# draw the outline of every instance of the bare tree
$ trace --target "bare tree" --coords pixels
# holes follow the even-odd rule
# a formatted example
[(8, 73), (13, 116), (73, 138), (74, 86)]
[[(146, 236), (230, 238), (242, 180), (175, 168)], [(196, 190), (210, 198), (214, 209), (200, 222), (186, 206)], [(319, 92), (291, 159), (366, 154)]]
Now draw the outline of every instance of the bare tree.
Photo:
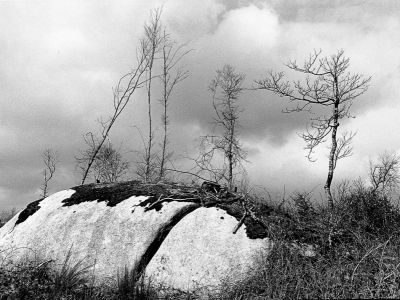
[(319, 116), (310, 118), (311, 122), (305, 133), (300, 135), (306, 143), (306, 148), (308, 152), (307, 158), (312, 161), (311, 156), (318, 145), (326, 141), (326, 138), (330, 135), (331, 143), (330, 148), (328, 174), (324, 188), (329, 205), (333, 207), (333, 199), (331, 191), (331, 185), (337, 160), (349, 156), (351, 153), (350, 143), (355, 134), (350, 133), (343, 136), (341, 142), (337, 135), (340, 120), (346, 117), (351, 117), (350, 110), (354, 99), (355, 99), (367, 91), (371, 77), (365, 78), (359, 74), (352, 74), (347, 71), (350, 64), (350, 60), (344, 56), (344, 51), (340, 50), (335, 54), (328, 57), (321, 57), (321, 51), (314, 51), (304, 63), (303, 66), (299, 66), (296, 61), (291, 61), (286, 65), (291, 70), (305, 74), (305, 81), (296, 81), (292, 83), (284, 80), (285, 76), (283, 72), (277, 73), (270, 71), (266, 78), (255, 82), (258, 89), (266, 89), (282, 97), (286, 97), (295, 106), (286, 108), (285, 112), (294, 112), (307, 111), (311, 113), (314, 106), (317, 106), (327, 111), (321, 113)]
[(175, 72), (174, 70), (183, 57), (191, 51), (186, 49), (184, 44), (179, 45), (171, 39), (164, 29), (163, 37), (162, 52), (162, 74), (160, 78), (162, 86), (162, 98), (160, 102), (163, 108), (162, 118), (163, 136), (161, 147), (161, 152), (158, 179), (160, 180), (164, 178), (166, 173), (166, 163), (171, 155), (168, 151), (167, 147), (168, 143), (168, 128), (169, 124), (168, 111), (167, 111), (169, 104), (171, 94), (176, 85), (187, 78), (189, 74), (187, 70), (183, 70), (179, 67)]
[(390, 153), (386, 152), (378, 156), (380, 157), (375, 162), (370, 159), (369, 172), (369, 178), (372, 185), (372, 192), (380, 191), (386, 194), (394, 189), (399, 185), (400, 181), (400, 173), (399, 175), (400, 167), (400, 157), (395, 153)]
[(107, 142), (101, 149), (96, 159), (93, 167), (96, 179), (101, 182), (116, 182), (123, 178), (127, 173), (129, 169), (129, 162), (122, 158), (121, 149), (115, 148), (111, 142)]
[(161, 9), (155, 9), (151, 11), (150, 23), (145, 25), (145, 36), (144, 40), (147, 47), (146, 51), (148, 54), (146, 57), (146, 63), (147, 67), (146, 72), (146, 76), (147, 80), (146, 85), (147, 92), (148, 112), (148, 134), (147, 145), (145, 148), (145, 176), (144, 178), (145, 182), (151, 181), (150, 172), (151, 174), (152, 158), (152, 148), (154, 141), (154, 134), (152, 124), (152, 107), (151, 103), (152, 95), (151, 97), (154, 62), (157, 54), (161, 51), (163, 38), (160, 19), (161, 15)]
[[(220, 135), (209, 135), (202, 138), (202, 150), (199, 157), (195, 161), (202, 170), (206, 170), (210, 173), (214, 175), (216, 182), (224, 178), (230, 190), (233, 190), (234, 180), (234, 170), (245, 158), (245, 153), (239, 141), (238, 134), (240, 113), (243, 111), (239, 109), (238, 100), (238, 96), (242, 93), (243, 89), (242, 85), (244, 80), (244, 75), (236, 73), (234, 68), (229, 65), (225, 65), (222, 70), (217, 70), (217, 75), (212, 81), (209, 87), (213, 98), (213, 106), (215, 115), (214, 120), (215, 129), (222, 131)], [(215, 157), (216, 152), (222, 154), (224, 159), (223, 168), (215, 167), (212, 161)]]
[(96, 182), (114, 182), (118, 181), (126, 175), (129, 169), (129, 162), (123, 159), (120, 149), (116, 149), (112, 144), (108, 138), (106, 142), (103, 142), (102, 146), (99, 149), (99, 144), (103, 139), (97, 137), (92, 133), (90, 132), (84, 135), (84, 140), (86, 145), (86, 149), (80, 152), (80, 155), (75, 157), (76, 162), (78, 169), (80, 169), (82, 173), (86, 172), (86, 167), (89, 161), (92, 159), (94, 151), (98, 150), (88, 175), (92, 174)]
[(143, 79), (143, 75), (149, 70), (149, 65), (151, 61), (152, 51), (151, 41), (147, 37), (149, 33), (148, 30), (148, 25), (145, 26), (145, 37), (140, 40), (140, 45), (136, 53), (136, 65), (132, 69), (132, 70), (120, 78), (116, 86), (113, 90), (113, 111), (110, 117), (106, 120), (101, 120), (102, 130), (100, 139), (94, 144), (89, 140), (94, 136), (90, 133), (86, 134), (89, 141), (93, 147), (89, 159), (84, 158), (83, 160), (87, 164), (84, 166), (80, 165), (80, 168), (83, 168), (81, 184), (84, 184), (91, 168), (99, 152), (109, 135), (111, 129), (127, 105), (130, 101), (132, 96), (136, 90), (146, 85), (149, 80), (152, 79), (151, 74)]
[(42, 194), (40, 195), (44, 198), (48, 196), (48, 186), (50, 181), (53, 177), (56, 170), (56, 166), (58, 161), (58, 156), (57, 152), (53, 151), (52, 149), (48, 148), (43, 151), (42, 156), (43, 161), (44, 165), (44, 168), (42, 172), (43, 178), (43, 182), (41, 188)]

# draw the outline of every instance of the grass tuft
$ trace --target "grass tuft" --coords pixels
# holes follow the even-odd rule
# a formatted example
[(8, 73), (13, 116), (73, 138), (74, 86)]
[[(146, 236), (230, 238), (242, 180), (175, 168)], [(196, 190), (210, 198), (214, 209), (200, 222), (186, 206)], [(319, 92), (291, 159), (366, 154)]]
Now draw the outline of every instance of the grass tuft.
[(72, 265), (70, 263), (72, 252), (72, 246), (71, 246), (60, 268), (53, 271), (54, 291), (55, 296), (64, 294), (68, 291), (77, 291), (87, 288), (87, 283), (89, 282), (88, 275), (89, 271), (94, 265), (84, 266), (84, 258), (78, 261)]

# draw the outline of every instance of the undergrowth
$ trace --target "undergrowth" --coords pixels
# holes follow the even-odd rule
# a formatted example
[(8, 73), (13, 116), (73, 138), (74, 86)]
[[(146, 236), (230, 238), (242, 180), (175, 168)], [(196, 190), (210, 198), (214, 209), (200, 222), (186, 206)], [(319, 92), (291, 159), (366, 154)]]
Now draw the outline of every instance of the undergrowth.
[[(269, 253), (262, 253), (257, 257), (255, 265), (241, 282), (233, 284), (226, 282), (218, 294), (209, 295), (210, 299), (246, 299), (343, 298), (400, 298), (400, 211), (387, 196), (367, 189), (351, 188), (336, 198), (334, 209), (318, 205), (314, 205), (310, 194), (300, 193), (292, 196), (292, 206), (270, 205), (258, 198), (252, 207), (258, 211), (258, 215), (267, 228), (268, 234), (275, 244)], [(95, 287), (89, 279), (90, 268), (81, 261), (74, 265), (69, 264), (69, 253), (60, 268), (49, 262), (29, 262), (0, 270), (0, 299), (197, 299), (196, 295), (175, 290), (161, 289), (141, 277), (137, 278), (134, 270), (127, 268), (117, 275), (115, 285)], [(312, 255), (306, 255), (302, 250), (307, 244), (312, 246)]]
[[(273, 230), (269, 233), (275, 244), (270, 253), (260, 255), (254, 269), (249, 272), (245, 280), (233, 286), (226, 284), (218, 298), (222, 299), (310, 299), (384, 298), (400, 298), (400, 211), (387, 196), (366, 189), (352, 188), (337, 198), (334, 209), (313, 205), (309, 194), (301, 193), (292, 196), (293, 207), (287, 208), (277, 207), (281, 211), (277, 214), (271, 213), (264, 219)], [(313, 245), (313, 255), (306, 256), (301, 250), (303, 245)]]

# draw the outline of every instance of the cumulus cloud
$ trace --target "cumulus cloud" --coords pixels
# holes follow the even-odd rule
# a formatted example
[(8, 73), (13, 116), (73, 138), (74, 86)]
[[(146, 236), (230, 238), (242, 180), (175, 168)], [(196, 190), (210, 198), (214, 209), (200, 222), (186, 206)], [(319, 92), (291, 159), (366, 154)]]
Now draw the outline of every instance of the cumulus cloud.
[(228, 55), (244, 55), (255, 54), (268, 51), (275, 46), (279, 35), (279, 31), (278, 16), (267, 6), (257, 7), (253, 4), (248, 6), (232, 10), (225, 14), (217, 29), (210, 38), (210, 43), (222, 50)]
[(202, 1), (194, 0), (174, 0), (166, 3), (163, 7), (163, 13), (170, 29), (184, 39), (190, 40), (194, 40), (213, 30), (217, 24), (219, 16), (225, 11), (225, 5), (213, 0), (206, 0)]
[[(0, 80), (2, 84), (0, 91), (0, 139), (5, 142), (0, 149), (0, 206), (20, 206), (32, 200), (41, 179), (41, 150), (50, 146), (61, 152), (60, 168), (53, 185), (54, 189), (66, 188), (77, 183), (73, 157), (82, 145), (81, 134), (96, 128), (96, 119), (101, 116), (106, 117), (112, 107), (111, 89), (120, 77), (133, 66), (136, 48), (150, 9), (163, 5), (163, 22), (177, 42), (188, 42), (193, 51), (183, 60), (184, 65), (190, 72), (190, 77), (178, 86), (171, 97), (171, 144), (176, 154), (192, 154), (196, 150), (193, 139), (212, 130), (212, 113), (211, 98), (207, 88), (217, 69), (228, 63), (246, 75), (246, 86), (251, 87), (254, 79), (262, 78), (268, 69), (285, 70), (284, 63), (291, 59), (303, 60), (314, 48), (323, 50), (328, 56), (343, 48), (351, 61), (351, 71), (373, 76), (369, 91), (354, 103), (353, 110), (357, 118), (343, 121), (343, 128), (358, 130), (354, 146), (354, 156), (338, 167), (338, 177), (361, 175), (370, 154), (388, 148), (399, 149), (395, 130), (384, 130), (398, 127), (397, 120), (398, 105), (394, 105), (400, 96), (397, 86), (400, 78), (400, 38), (399, 1), (341, 1), (215, 0), (92, 1), (0, 1)], [(304, 142), (295, 134), (304, 130), (308, 116), (304, 114), (280, 114), (288, 102), (265, 91), (245, 91), (239, 101), (243, 108), (241, 138), (249, 153), (249, 176), (254, 182), (280, 189), (286, 180), (295, 188), (323, 182), (326, 169), (326, 147), (321, 145), (317, 163), (311, 164), (305, 159)], [(145, 104), (143, 91), (139, 91), (111, 134), (111, 139), (118, 144), (123, 142), (131, 150), (142, 149), (141, 141), (134, 124), (146, 130)], [(160, 106), (155, 105), (154, 116), (160, 115)], [(132, 151), (127, 155), (132, 162), (135, 158)], [(295, 78), (288, 72), (289, 79)]]

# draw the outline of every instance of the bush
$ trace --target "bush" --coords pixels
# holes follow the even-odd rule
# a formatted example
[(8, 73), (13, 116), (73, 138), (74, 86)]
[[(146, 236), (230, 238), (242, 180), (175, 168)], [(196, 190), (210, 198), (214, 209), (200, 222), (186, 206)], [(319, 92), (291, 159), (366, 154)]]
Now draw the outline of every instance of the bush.
[(222, 299), (307, 299), (332, 298), (336, 299), (359, 298), (398, 298), (400, 294), (400, 284), (398, 264), (400, 260), (395, 251), (396, 245), (389, 242), (384, 243), (365, 241), (364, 247), (356, 251), (352, 260), (346, 255), (335, 257), (318, 256), (312, 258), (303, 256), (285, 243), (279, 242), (275, 244), (270, 254), (261, 256), (256, 268), (249, 273), (247, 279), (238, 285), (225, 289), (219, 297)]
[(390, 235), (397, 233), (400, 222), (400, 217), (399, 210), (392, 204), (390, 199), (386, 195), (371, 191), (363, 191), (357, 190), (342, 199), (340, 199), (337, 205), (336, 214), (340, 215), (342, 221), (346, 227), (348, 226), (359, 232), (382, 235), (385, 240)]
[(20, 263), (10, 268), (2, 267), (0, 269), (0, 290), (1, 300), (6, 299), (43, 299), (52, 292), (52, 282), (49, 273), (49, 262), (40, 262), (42, 263), (32, 262)]
[[(291, 197), (293, 207), (286, 210), (278, 221), (272, 214), (267, 217), (267, 222), (274, 232), (274, 246), (269, 254), (260, 255), (254, 269), (249, 271), (245, 280), (235, 286), (227, 285), (220, 296), (221, 299), (317, 298), (400, 298), (400, 235), (398, 230), (400, 223), (400, 212), (385, 194), (363, 188), (351, 188), (339, 197), (334, 208), (313, 205), (310, 195), (306, 193), (298, 193)], [(301, 250), (301, 243), (314, 245), (316, 256), (306, 257)]]

